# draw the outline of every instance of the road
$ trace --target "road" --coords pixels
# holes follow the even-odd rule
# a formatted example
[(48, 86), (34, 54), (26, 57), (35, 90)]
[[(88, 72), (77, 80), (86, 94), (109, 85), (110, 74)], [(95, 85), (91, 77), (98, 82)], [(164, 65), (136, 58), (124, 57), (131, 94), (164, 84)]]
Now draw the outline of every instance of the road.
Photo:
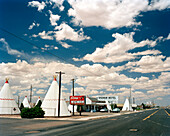
[[(143, 136), (170, 136), (170, 110), (168, 109), (154, 109), (156, 110), (151, 110), (142, 112), (138, 112), (131, 114), (127, 114), (119, 116), (107, 118), (91, 120), (87, 121), (78, 121), (80, 122), (72, 121), (65, 121), (65, 125), (58, 127), (56, 126), (44, 129), (31, 130), (27, 131), (23, 129), (19, 132), (15, 129), (13, 134), (7, 133), (3, 133), (6, 135), (22, 135), (43, 136), (41, 135), (50, 136), (81, 136), (85, 135), (92, 136), (114, 136), (112, 135), (119, 136), (134, 136), (138, 135)], [(30, 121), (29, 123), (34, 123)], [(57, 122), (59, 123), (63, 122), (62, 120), (61, 122)], [(10, 129), (10, 125), (8, 123), (9, 127)], [(50, 122), (53, 123), (53, 121)], [(0, 127), (2, 126), (1, 124)]]

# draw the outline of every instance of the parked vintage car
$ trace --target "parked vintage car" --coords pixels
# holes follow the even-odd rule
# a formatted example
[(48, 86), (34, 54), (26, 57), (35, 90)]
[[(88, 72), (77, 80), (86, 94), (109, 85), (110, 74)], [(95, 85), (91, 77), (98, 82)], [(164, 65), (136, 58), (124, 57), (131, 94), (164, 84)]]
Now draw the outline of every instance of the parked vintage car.
[(116, 113), (120, 112), (120, 109), (119, 108), (115, 108), (111, 111), (113, 112), (117, 112)]
[(100, 112), (107, 112), (109, 110), (105, 108), (103, 109), (101, 109)]

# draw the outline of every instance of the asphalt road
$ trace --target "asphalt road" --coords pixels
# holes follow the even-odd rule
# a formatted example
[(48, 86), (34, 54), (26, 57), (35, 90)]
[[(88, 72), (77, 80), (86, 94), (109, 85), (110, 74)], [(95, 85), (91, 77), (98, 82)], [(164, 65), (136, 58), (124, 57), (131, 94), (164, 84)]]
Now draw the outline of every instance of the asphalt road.
[[(6, 135), (22, 135), (43, 136), (41, 135), (50, 136), (81, 136), (85, 135), (92, 136), (131, 136), (135, 135), (146, 136), (170, 136), (170, 110), (168, 109), (158, 109), (156, 110), (151, 110), (138, 113), (128, 114), (123, 115), (119, 116), (101, 119), (97, 119), (88, 121), (82, 121), (78, 122), (74, 121), (68, 122), (70, 121), (65, 121), (65, 124), (59, 127), (56, 126), (44, 129), (31, 130), (26, 130), (28, 131), (22, 130), (20, 128), (20, 132), (16, 133), (16, 129), (15, 129), (13, 134), (9, 133), (3, 133)], [(33, 126), (34, 125), (31, 121), (27, 124), (32, 123)], [(59, 123), (63, 122), (62, 120), (61, 122), (57, 122)], [(8, 123), (9, 127), (10, 129), (10, 125)], [(0, 123), (0, 127), (1, 129), (1, 125)], [(50, 122), (53, 123), (53, 121)]]

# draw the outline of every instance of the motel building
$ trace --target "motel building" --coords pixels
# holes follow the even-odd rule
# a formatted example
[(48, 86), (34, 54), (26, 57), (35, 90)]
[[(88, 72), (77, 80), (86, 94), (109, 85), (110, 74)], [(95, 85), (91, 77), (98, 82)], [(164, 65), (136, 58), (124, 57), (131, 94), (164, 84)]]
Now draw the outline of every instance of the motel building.
[(107, 110), (111, 110), (111, 104), (118, 104), (118, 96), (97, 96), (96, 98), (92, 97), (90, 97), (86, 96), (86, 103), (85, 107), (86, 105), (85, 109), (87, 109), (84, 111), (90, 112), (94, 112), (98, 111), (97, 112), (102, 110), (103, 109)]
[[(103, 108), (107, 106), (106, 105), (105, 101), (100, 101), (96, 98), (86, 96), (86, 103), (85, 107), (86, 105), (85, 109), (87, 110), (84, 110), (88, 112), (92, 112), (101, 111), (99, 110)], [(102, 105), (99, 104), (102, 103)]]
[[(111, 110), (111, 105), (117, 104), (116, 105), (116, 107), (120, 109), (121, 111), (124, 105), (123, 103), (118, 103), (118, 96), (97, 96), (94, 98), (95, 97), (83, 96), (74, 96), (77, 97), (82, 97), (84, 98), (83, 101), (78, 100), (78, 102), (76, 99), (75, 103), (76, 101), (75, 105), (78, 105), (80, 103), (85, 103), (80, 105), (84, 106), (82, 107), (84, 112), (96, 112), (107, 111), (111, 111), (112, 109)], [(133, 110), (136, 110), (137, 106), (134, 101), (133, 101), (131, 105)], [(69, 101), (65, 101), (67, 102), (67, 106), (71, 106), (70, 99)], [(72, 112), (72, 107), (70, 111)], [(70, 97), (72, 97), (71, 95)], [(76, 112), (76, 109), (75, 110)]]

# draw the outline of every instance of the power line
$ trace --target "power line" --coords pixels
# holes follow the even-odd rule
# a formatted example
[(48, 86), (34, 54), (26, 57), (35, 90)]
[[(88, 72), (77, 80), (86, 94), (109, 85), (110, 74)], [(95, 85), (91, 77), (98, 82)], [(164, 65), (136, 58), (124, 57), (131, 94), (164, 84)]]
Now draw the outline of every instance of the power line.
[[(73, 63), (68, 61), (63, 58), (58, 56), (58, 55), (52, 53), (47, 50), (43, 50), (45, 52), (59, 59), (60, 60), (61, 60), (69, 64), (76, 66), (76, 67), (88, 72), (89, 73), (90, 73), (96, 76), (100, 76), (99, 75), (87, 70), (87, 69), (77, 66), (79, 65), (73, 64)], [(14, 37), (23, 41), (27, 43), (27, 44), (37, 48), (41, 50), (43, 49), (42, 48), (29, 41), (25, 40), (25, 39), (20, 37), (13, 33), (8, 31), (8, 30), (5, 29), (0, 27), (0, 30), (9, 34), (10, 35), (14, 36)], [(151, 99), (147, 94), (146, 96), (150, 99)], [(130, 95), (131, 97), (131, 93), (130, 91)]]
[[(2, 28), (0, 28), (0, 30), (1, 30), (15, 37), (16, 38), (17, 38), (29, 44), (30, 45), (34, 46), (41, 50), (43, 49), (40, 49), (42, 48), (36, 45), (31, 42), (28, 41), (23, 38), (20, 37), (15, 34), (8, 31)], [(61, 60), (62, 60), (68, 63), (66, 60), (50, 52), (46, 50), (43, 50), (45, 52), (49, 53), (49, 54), (54, 56)], [(69, 63), (71, 64), (70, 61)], [(72, 65), (74, 65), (73, 63)]]
[[(58, 58), (58, 59), (63, 61), (69, 64), (71, 64), (77, 67), (90, 73), (96, 76), (100, 76), (90, 71), (88, 71), (88, 70), (78, 66), (79, 65), (73, 64), (73, 63), (68, 61), (63, 58), (58, 56), (58, 55), (52, 53), (46, 50), (43, 50), (45, 52), (53, 56)], [(14, 36), (14, 37), (23, 41), (30, 45), (34, 46), (39, 49), (42, 50), (41, 48), (42, 47), (40, 47), (29, 41), (25, 40), (25, 39), (20, 37), (13, 33), (8, 31), (8, 30), (5, 29), (0, 27), (0, 30), (5, 32), (9, 34), (10, 35)]]

